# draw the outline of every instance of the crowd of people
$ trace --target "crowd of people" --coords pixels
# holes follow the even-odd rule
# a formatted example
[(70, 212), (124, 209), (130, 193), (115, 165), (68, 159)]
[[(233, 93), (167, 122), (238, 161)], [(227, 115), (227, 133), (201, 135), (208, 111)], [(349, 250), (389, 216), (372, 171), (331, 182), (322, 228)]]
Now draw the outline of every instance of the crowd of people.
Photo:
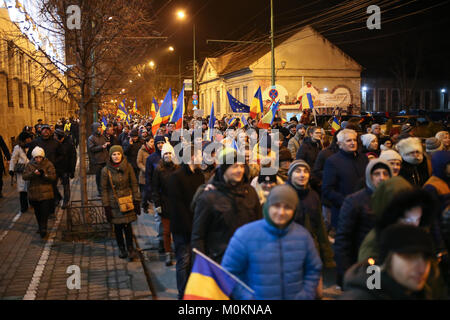
[[(433, 137), (415, 137), (413, 126), (403, 125), (400, 134), (391, 135), (382, 131), (378, 123), (363, 128), (358, 122), (341, 122), (341, 128), (332, 134), (308, 120), (293, 117), (288, 122), (276, 117), (270, 127), (260, 129), (256, 120), (249, 117), (245, 125), (237, 119), (225, 116), (216, 120), (213, 128), (209, 128), (209, 118), (184, 117), (183, 129), (176, 129), (177, 124), (169, 122), (155, 130), (151, 119), (136, 115), (129, 124), (111, 115), (105, 128), (101, 123), (94, 123), (87, 144), (91, 174), (95, 174), (96, 186), (109, 222), (113, 224), (121, 258), (137, 259), (132, 239), (132, 223), (142, 214), (154, 214), (158, 227), (159, 253), (164, 254), (167, 267), (175, 261), (178, 298), (182, 299), (194, 258), (193, 249), (198, 249), (247, 284), (254, 292), (250, 293), (244, 287), (236, 286), (232, 296), (236, 299), (320, 299), (323, 295), (323, 276), (327, 269), (336, 269), (336, 283), (344, 292), (342, 299), (446, 299), (450, 282), (447, 250), (450, 245), (450, 137), (448, 131), (440, 131)], [(41, 237), (47, 237), (47, 221), (62, 198), (64, 208), (70, 199), (70, 181), (75, 175), (78, 139), (78, 121), (71, 119), (66, 121), (62, 120), (53, 128), (40, 122), (34, 127), (25, 127), (11, 156), (0, 138), (0, 145), (9, 163), (9, 174), (16, 175), (22, 213), (28, 210), (28, 202), (34, 208)], [(380, 266), (381, 288), (368, 288), (369, 266)], [(57, 188), (59, 181), (64, 187), (64, 196), (60, 195)]]

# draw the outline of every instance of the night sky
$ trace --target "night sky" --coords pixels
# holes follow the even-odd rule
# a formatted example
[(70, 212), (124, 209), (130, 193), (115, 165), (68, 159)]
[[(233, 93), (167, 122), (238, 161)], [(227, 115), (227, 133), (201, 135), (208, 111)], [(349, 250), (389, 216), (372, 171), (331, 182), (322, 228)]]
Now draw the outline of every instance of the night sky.
[[(327, 38), (352, 57), (365, 68), (363, 75), (390, 75), (389, 70), (393, 60), (398, 57), (403, 48), (404, 54), (414, 55), (418, 48), (422, 48), (423, 58), (423, 66), (420, 76), (435, 79), (448, 80), (450, 73), (449, 35), (450, 25), (450, 1), (413, 0), (397, 1), (350, 1), (314, 0), (309, 1), (297, 0), (274, 0), (275, 36), (279, 36), (286, 32), (295, 29), (286, 29), (295, 24), (300, 27), (310, 23)], [(152, 54), (158, 59), (178, 64), (178, 56), (181, 52), (183, 66), (192, 59), (192, 22), (196, 23), (197, 59), (201, 64), (205, 57), (213, 55), (229, 46), (225, 44), (207, 44), (206, 39), (217, 39), (238, 40), (268, 36), (270, 31), (270, 0), (230, 0), (226, 1), (212, 0), (156, 0), (150, 2), (156, 19), (155, 29), (169, 38), (167, 42), (160, 42)], [(368, 30), (366, 26), (367, 15), (366, 8), (371, 4), (379, 5), (382, 11), (381, 18), (381, 30)], [(175, 14), (178, 9), (184, 9), (188, 17), (184, 22), (177, 20)], [(177, 49), (172, 57), (167, 57), (162, 50), (171, 44)]]

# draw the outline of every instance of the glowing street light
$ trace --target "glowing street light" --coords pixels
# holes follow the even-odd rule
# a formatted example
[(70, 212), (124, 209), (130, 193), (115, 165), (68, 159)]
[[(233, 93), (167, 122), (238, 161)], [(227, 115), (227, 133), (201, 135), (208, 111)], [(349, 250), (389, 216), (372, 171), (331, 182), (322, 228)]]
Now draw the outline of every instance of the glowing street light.
[(131, 83), (134, 81), (130, 80), (128, 81)]
[(185, 17), (186, 16), (184, 11), (183, 10), (179, 10), (178, 12), (177, 10), (177, 15), (178, 19), (184, 19)]
[(363, 86), (362, 89), (362, 91), (367, 91), (367, 87), (365, 86)]
[(169, 51), (173, 52), (174, 51), (174, 47), (172, 46), (170, 46), (169, 49)]
[(441, 88), (441, 93), (445, 93), (446, 91), (446, 89), (444, 87), (442, 90)]
[(149, 64), (149, 65), (152, 69), (155, 65), (154, 61), (150, 61)]

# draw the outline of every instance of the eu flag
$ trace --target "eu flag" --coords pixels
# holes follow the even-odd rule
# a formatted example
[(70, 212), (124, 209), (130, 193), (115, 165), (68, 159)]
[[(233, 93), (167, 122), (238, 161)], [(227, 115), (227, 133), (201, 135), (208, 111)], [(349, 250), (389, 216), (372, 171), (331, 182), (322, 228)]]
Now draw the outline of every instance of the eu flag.
[(249, 113), (250, 111), (250, 107), (240, 102), (236, 99), (228, 92), (227, 93), (228, 99), (232, 110), (233, 110), (234, 113)]

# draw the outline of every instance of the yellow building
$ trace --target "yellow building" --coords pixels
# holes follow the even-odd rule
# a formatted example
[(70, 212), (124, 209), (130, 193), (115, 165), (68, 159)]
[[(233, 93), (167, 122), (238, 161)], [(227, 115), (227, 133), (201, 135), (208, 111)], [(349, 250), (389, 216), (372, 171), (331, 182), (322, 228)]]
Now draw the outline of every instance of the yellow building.
[[(63, 91), (58, 90), (61, 86), (59, 80), (66, 82), (64, 75), (54, 71), (53, 65), (47, 60), (43, 58), (37, 63), (35, 46), (22, 35), (18, 29), (12, 22), (6, 8), (0, 8), (0, 133), (10, 149), (11, 147), (11, 138), (19, 135), (25, 125), (35, 125), (38, 119), (43, 119), (44, 123), (55, 124), (59, 118), (68, 117), (74, 114), (74, 109), (69, 110), (68, 98)], [(48, 76), (43, 66), (51, 71), (53, 75), (58, 74), (59, 81), (53, 76)]]
[[(360, 87), (362, 67), (354, 60), (312, 28), (308, 26), (301, 29), (296, 33), (279, 41), (275, 46), (276, 99), (281, 101), (281, 110), (284, 117), (288, 113), (297, 113), (299, 109), (298, 98), (307, 87), (307, 82), (311, 83), (310, 90), (313, 94), (318, 114), (331, 113), (336, 106), (353, 113), (359, 113), (361, 101)], [(233, 112), (228, 104), (227, 91), (242, 103), (249, 105), (257, 89), (261, 86), (263, 99), (266, 103), (270, 100), (269, 93), (271, 89), (271, 54), (269, 45), (249, 45), (247, 49), (237, 52), (231, 52), (215, 58), (206, 58), (199, 74), (199, 97), (200, 109), (204, 110), (206, 115), (210, 113), (211, 103), (214, 102), (215, 112), (219, 116)], [(350, 111), (349, 106), (353, 106)]]

